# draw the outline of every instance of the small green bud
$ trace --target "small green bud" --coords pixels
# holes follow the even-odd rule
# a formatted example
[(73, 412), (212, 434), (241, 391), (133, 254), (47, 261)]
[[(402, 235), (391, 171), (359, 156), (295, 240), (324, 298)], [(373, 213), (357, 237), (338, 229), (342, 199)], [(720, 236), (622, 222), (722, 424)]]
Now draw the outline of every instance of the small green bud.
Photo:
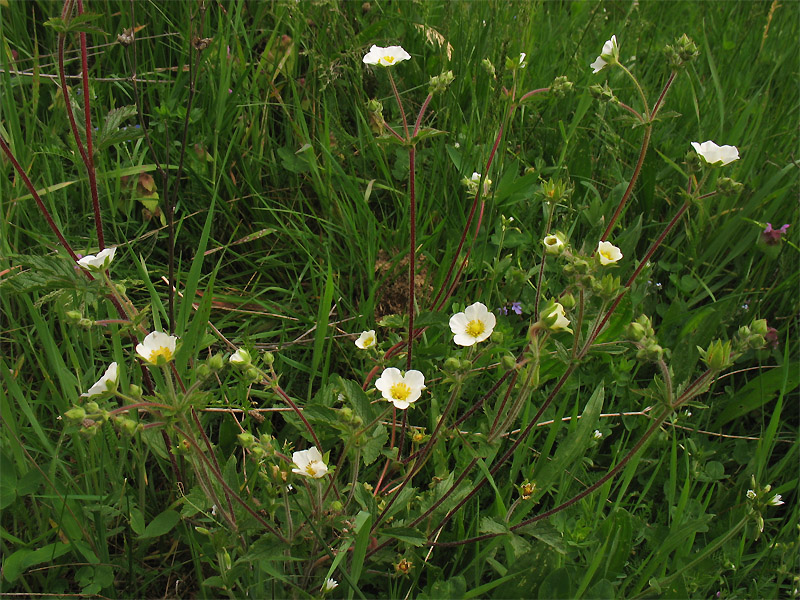
[(472, 363), (470, 360), (466, 359), (461, 359), (459, 365), (460, 370), (467, 371), (472, 368)]
[(79, 407), (74, 407), (67, 411), (64, 416), (71, 421), (82, 422), (86, 417), (86, 412), (83, 408)]
[(132, 437), (136, 432), (139, 424), (135, 421), (131, 419), (124, 417), (119, 418), (115, 419), (115, 425), (124, 433)]
[(687, 170), (689, 174), (696, 173), (700, 172), (703, 167), (703, 162), (701, 157), (697, 153), (693, 151), (688, 151), (686, 159)]
[(458, 358), (453, 357), (449, 357), (444, 361), (443, 369), (447, 372), (452, 373), (457, 371), (460, 367), (460, 362)]
[(751, 335), (751, 331), (749, 327), (745, 326), (743, 326), (738, 329), (738, 334), (742, 339), (746, 339)]
[(744, 185), (728, 177), (720, 177), (717, 182), (717, 190), (721, 195), (728, 196), (733, 196), (741, 192), (744, 187)]
[(196, 526), (195, 529), (198, 533), (205, 535), (211, 535), (211, 532), (207, 528), (199, 526)]
[(565, 311), (569, 311), (573, 309), (576, 305), (576, 300), (574, 296), (570, 293), (565, 293), (560, 297), (559, 301), (565, 310)]
[(99, 413), (100, 409), (98, 403), (94, 401), (91, 401), (86, 403), (85, 407), (87, 414), (95, 415)]
[(202, 380), (206, 379), (211, 376), (212, 372), (211, 368), (205, 363), (201, 363), (196, 370), (198, 378)]
[(516, 368), (517, 363), (515, 357), (511, 355), (504, 355), (501, 359), (501, 367), (506, 371), (510, 371)]
[(720, 340), (714, 340), (705, 351), (701, 347), (697, 347), (704, 361), (710, 370), (715, 371), (720, 371), (731, 365), (731, 341), (723, 342)]
[(571, 92), (573, 89), (573, 83), (569, 81), (566, 76), (557, 76), (554, 81), (550, 88), (551, 93), (553, 93), (557, 98), (561, 98), (565, 96), (567, 92)]
[(752, 331), (757, 334), (764, 336), (766, 336), (768, 332), (768, 325), (766, 319), (759, 319), (753, 321), (751, 325)]
[(74, 324), (79, 322), (82, 318), (82, 314), (78, 311), (74, 310), (71, 310), (64, 313), (68, 320)]
[(135, 384), (131, 384), (129, 387), (129, 395), (134, 398), (141, 398), (142, 396), (142, 391), (141, 387)]
[(504, 335), (501, 331), (495, 330), (491, 333), (490, 339), (491, 341), (498, 344), (502, 344), (504, 339)]
[(367, 109), (369, 112), (382, 114), (383, 106), (381, 102), (376, 99), (370, 99), (367, 104)]
[(94, 321), (90, 319), (86, 318), (81, 318), (78, 322), (78, 326), (84, 329), (89, 329), (94, 325)]
[(224, 362), (222, 354), (218, 353), (209, 358), (207, 361), (208, 367), (213, 371), (220, 371), (224, 366)]
[(675, 41), (674, 45), (670, 45), (666, 46), (665, 51), (666, 56), (672, 70), (678, 70), (699, 56), (699, 51), (695, 43), (685, 34)]
[(606, 81), (602, 84), (594, 84), (589, 87), (589, 91), (594, 98), (603, 102), (618, 102), (618, 100)]
[(258, 370), (254, 367), (250, 367), (245, 370), (245, 375), (248, 379), (252, 381), (256, 381), (260, 378), (260, 374)]
[(452, 71), (446, 71), (437, 76), (431, 78), (429, 85), (429, 93), (432, 94), (443, 93), (454, 80), (454, 76)]
[(633, 322), (628, 325), (626, 332), (627, 337), (631, 340), (638, 342), (643, 340), (647, 335), (646, 328), (637, 322)]
[(248, 448), (255, 444), (255, 438), (252, 433), (244, 431), (237, 435), (237, 438), (239, 442), (243, 447)]
[(330, 510), (333, 512), (341, 512), (343, 509), (343, 505), (341, 501), (336, 500), (336, 501), (331, 502), (330, 506)]
[(341, 416), (343, 422), (348, 424), (352, 422), (354, 414), (351, 408), (347, 407), (343, 407), (339, 409), (339, 413)]
[(273, 353), (271, 352), (265, 352), (263, 355), (263, 360), (264, 364), (268, 366), (272, 366), (274, 363), (275, 358)]

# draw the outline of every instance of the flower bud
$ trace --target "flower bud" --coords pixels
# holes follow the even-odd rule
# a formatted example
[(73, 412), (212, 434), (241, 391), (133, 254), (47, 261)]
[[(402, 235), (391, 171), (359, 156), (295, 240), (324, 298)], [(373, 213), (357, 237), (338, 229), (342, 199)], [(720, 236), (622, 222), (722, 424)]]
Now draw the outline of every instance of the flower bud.
[(459, 363), (459, 369), (463, 371), (467, 371), (471, 369), (472, 367), (472, 362), (468, 359), (461, 359)]
[(71, 311), (66, 311), (65, 315), (70, 322), (74, 324), (78, 323), (82, 320), (82, 315), (79, 311), (73, 310), (69, 310)]
[(646, 338), (647, 334), (646, 330), (644, 326), (637, 322), (633, 322), (628, 325), (626, 332), (627, 337), (631, 340), (637, 342), (641, 341)]
[(720, 340), (714, 340), (705, 351), (698, 346), (701, 356), (709, 369), (713, 371), (720, 371), (732, 364), (731, 359), (731, 345), (730, 340), (724, 343)]
[(500, 363), (502, 368), (506, 371), (510, 371), (516, 368), (516, 358), (511, 355), (504, 355), (501, 359)]
[(459, 359), (454, 357), (450, 357), (445, 360), (443, 367), (444, 371), (452, 373), (455, 372), (459, 369), (460, 365)]
[(128, 392), (129, 390), (129, 395), (134, 398), (141, 398), (142, 394), (142, 391), (140, 386), (133, 384), (132, 383), (129, 387)]
[(86, 412), (83, 408), (79, 407), (74, 407), (67, 411), (64, 416), (71, 421), (79, 422), (83, 421), (86, 417)]
[(206, 363), (202, 363), (197, 367), (196, 371), (198, 378), (202, 380), (206, 379), (211, 376), (212, 371), (210, 367)]
[(248, 448), (255, 444), (255, 438), (252, 433), (244, 431), (237, 435), (237, 438), (239, 442), (243, 447)]
[(224, 362), (222, 354), (218, 353), (211, 356), (207, 361), (209, 368), (213, 371), (217, 371), (221, 370), (224, 366)]
[(576, 300), (573, 294), (569, 293), (564, 293), (559, 299), (560, 304), (562, 305), (565, 311), (569, 311), (573, 309), (576, 305)]
[(497, 344), (502, 344), (504, 340), (504, 335), (501, 331), (495, 330), (491, 333), (490, 339), (491, 341)]
[(557, 76), (554, 81), (550, 88), (550, 92), (554, 94), (555, 97), (560, 98), (564, 97), (567, 92), (571, 92), (573, 89), (573, 83), (569, 81), (566, 76)]
[(333, 512), (341, 512), (343, 509), (343, 505), (341, 501), (336, 500), (336, 501), (331, 502), (330, 506), (330, 510)]
[(454, 76), (452, 71), (446, 71), (437, 76), (431, 78), (429, 84), (429, 93), (432, 94), (443, 93), (454, 80)]
[(751, 325), (752, 332), (764, 336), (766, 336), (769, 330), (769, 328), (766, 319), (759, 319), (753, 321)]
[(274, 363), (274, 354), (271, 352), (265, 352), (263, 355), (263, 360), (264, 364), (268, 366), (272, 366)]
[(717, 190), (721, 195), (728, 196), (733, 196), (741, 192), (744, 186), (740, 183), (728, 177), (720, 177), (717, 182)]
[(603, 102), (618, 102), (618, 100), (606, 81), (602, 84), (594, 84), (589, 87), (590, 92), (594, 98)]
[(563, 235), (559, 232), (555, 232), (555, 233), (547, 235), (543, 240), (544, 249), (547, 254), (558, 255), (564, 251), (565, 247), (565, 241)]

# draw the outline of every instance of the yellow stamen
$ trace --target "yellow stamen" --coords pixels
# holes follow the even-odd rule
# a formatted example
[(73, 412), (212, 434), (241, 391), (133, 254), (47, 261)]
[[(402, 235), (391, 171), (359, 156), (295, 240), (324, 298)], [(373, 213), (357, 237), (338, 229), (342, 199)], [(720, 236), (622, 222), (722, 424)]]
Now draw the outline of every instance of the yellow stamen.
[(410, 394), (411, 394), (411, 390), (409, 386), (403, 382), (392, 385), (390, 389), (390, 393), (393, 399), (401, 401), (406, 401)]
[(385, 56), (384, 59), (387, 63), (391, 64), (395, 61), (395, 57), (391, 56)]
[(305, 469), (307, 473), (311, 476), (315, 476), (315, 470), (313, 464), (314, 463), (309, 463), (306, 467)]
[(169, 348), (165, 347), (159, 347), (151, 352), (149, 360), (152, 363), (157, 363), (159, 357), (163, 357), (166, 363), (173, 359), (173, 353)]
[(481, 335), (485, 331), (485, 327), (484, 323), (480, 320), (471, 320), (467, 325), (466, 329), (466, 333), (472, 337), (477, 337)]

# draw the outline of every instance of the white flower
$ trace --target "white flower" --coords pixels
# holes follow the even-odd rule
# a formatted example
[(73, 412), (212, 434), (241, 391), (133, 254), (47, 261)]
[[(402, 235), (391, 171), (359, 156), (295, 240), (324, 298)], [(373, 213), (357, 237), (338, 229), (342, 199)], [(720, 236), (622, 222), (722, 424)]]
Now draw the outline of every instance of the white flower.
[(392, 402), (395, 407), (399, 409), (406, 409), (413, 403), (418, 400), (421, 395), (421, 391), (425, 388), (424, 381), (424, 376), (419, 370), (409, 370), (403, 376), (398, 368), (391, 367), (384, 370), (379, 379), (375, 382), (375, 386), (386, 400)]
[[(477, 172), (473, 172), (473, 173), (469, 180), (466, 180), (468, 189), (468, 191), (472, 194), (476, 193), (481, 179), (481, 174)], [(492, 180), (488, 179), (488, 178), (484, 180), (483, 191), (483, 195), (489, 196), (490, 192), (492, 183)]]
[(527, 67), (526, 57), (526, 53), (520, 53), (519, 60), (519, 67), (523, 69)]
[(321, 478), (327, 473), (328, 469), (319, 450), (314, 445), (307, 450), (294, 452), (292, 456), (292, 460), (296, 468), (291, 472), (314, 478)]
[(81, 397), (92, 397), (100, 395), (104, 393), (112, 391), (116, 389), (118, 380), (118, 366), (116, 362), (112, 362), (107, 369), (104, 374), (95, 384), (91, 386), (87, 392), (81, 394)]
[(335, 579), (329, 578), (322, 584), (321, 590), (324, 594), (325, 593), (329, 592), (336, 588), (339, 584)]
[(739, 159), (739, 153), (737, 147), (728, 145), (720, 146), (710, 140), (702, 143), (692, 142), (691, 144), (695, 151), (709, 164), (715, 164), (720, 162), (723, 166)]
[(565, 245), (564, 239), (558, 234), (551, 234), (546, 236), (543, 241), (546, 253), (556, 255), (561, 253)]
[(230, 356), (229, 361), (232, 364), (238, 366), (249, 365), (251, 362), (251, 357), (249, 353), (246, 349), (240, 348)]
[(593, 434), (592, 434), (594, 439), (598, 439), (597, 440), (602, 439), (602, 433), (598, 430), (594, 430)]
[(385, 48), (373, 45), (368, 53), (362, 59), (365, 64), (374, 65), (379, 65), (387, 67), (395, 64), (404, 60), (412, 58), (401, 46), (390, 46)]
[(355, 342), (356, 346), (361, 349), (368, 349), (376, 345), (376, 341), (375, 330), (370, 330), (368, 331), (363, 331)]
[(755, 491), (751, 489), (748, 489), (746, 493), (746, 497), (751, 500), (752, 500), (756, 499), (757, 495)]
[(464, 312), (457, 313), (452, 316), (449, 321), (449, 325), (451, 330), (454, 335), (454, 341), (457, 345), (464, 346), (471, 346), (479, 342), (486, 340), (491, 334), (496, 324), (496, 318), (494, 314), (488, 310), (486, 306), (479, 301), (466, 308)]
[(116, 246), (99, 251), (97, 255), (88, 255), (78, 260), (78, 265), (87, 270), (97, 272), (101, 272), (107, 270), (114, 257)]
[(611, 39), (605, 42), (601, 53), (594, 62), (589, 65), (593, 68), (593, 73), (597, 73), (605, 67), (610, 62), (617, 60), (619, 51), (617, 41), (615, 35), (612, 35)]
[(597, 250), (601, 264), (606, 265), (613, 264), (619, 261), (623, 256), (619, 248), (606, 241), (599, 242)]
[(783, 505), (784, 503), (781, 498), (782, 498), (781, 494), (776, 494), (766, 503), (772, 506), (776, 506)]
[(162, 332), (154, 331), (145, 337), (141, 343), (136, 346), (136, 353), (147, 362), (151, 364), (163, 364), (173, 359), (176, 347), (177, 337)]
[(556, 302), (551, 307), (544, 309), (541, 319), (547, 321), (553, 320), (553, 322), (547, 326), (551, 331), (569, 330), (568, 328), (570, 323), (569, 319), (566, 318), (564, 309), (561, 304)]

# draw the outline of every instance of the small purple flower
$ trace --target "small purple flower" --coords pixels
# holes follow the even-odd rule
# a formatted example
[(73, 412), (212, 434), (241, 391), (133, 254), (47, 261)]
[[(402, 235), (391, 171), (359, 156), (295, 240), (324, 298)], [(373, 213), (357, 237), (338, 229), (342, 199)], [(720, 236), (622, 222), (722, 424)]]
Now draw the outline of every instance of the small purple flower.
[(508, 314), (508, 310), (506, 306), (502, 306), (504, 307), (499, 307), (498, 310), (499, 311), (504, 315), (506, 315)]
[(518, 315), (522, 315), (522, 309), (521, 302), (517, 301), (511, 303), (511, 310), (517, 314)]
[(771, 223), (767, 223), (767, 225), (761, 236), (762, 241), (766, 244), (772, 246), (779, 244), (782, 236), (787, 233), (787, 229), (791, 226), (789, 224), (785, 224), (778, 229), (773, 229)]
[(768, 327), (766, 335), (764, 337), (767, 343), (769, 343), (773, 348), (777, 348), (779, 344), (779, 334), (778, 330), (772, 327)]

